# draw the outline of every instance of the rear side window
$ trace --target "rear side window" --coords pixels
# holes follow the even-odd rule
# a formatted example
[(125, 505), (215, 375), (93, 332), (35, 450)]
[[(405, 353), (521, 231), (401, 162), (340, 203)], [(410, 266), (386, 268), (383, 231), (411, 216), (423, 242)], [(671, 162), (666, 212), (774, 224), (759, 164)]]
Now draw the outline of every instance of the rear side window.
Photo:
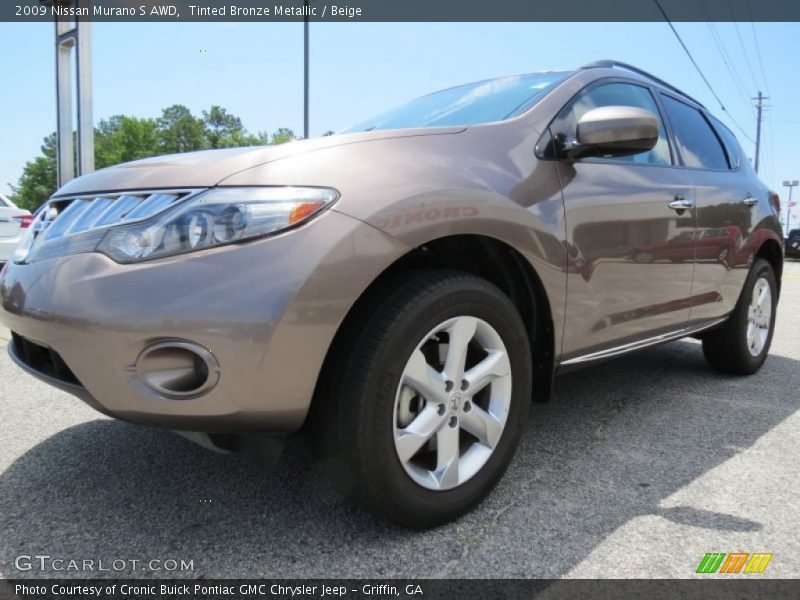
[(712, 122), (724, 145), (728, 155), (731, 170), (736, 170), (740, 167), (741, 153), (741, 148), (734, 134), (723, 124), (718, 119), (711, 117)]
[(717, 170), (725, 170), (729, 168), (725, 152), (717, 135), (703, 114), (698, 110), (669, 96), (662, 95), (664, 107), (671, 124), (679, 148), (686, 167)]

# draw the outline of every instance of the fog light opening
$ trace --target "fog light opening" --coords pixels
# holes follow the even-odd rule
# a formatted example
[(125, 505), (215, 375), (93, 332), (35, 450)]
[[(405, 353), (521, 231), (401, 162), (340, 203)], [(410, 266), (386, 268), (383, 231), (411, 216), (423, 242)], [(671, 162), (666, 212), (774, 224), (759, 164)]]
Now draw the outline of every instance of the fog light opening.
[(186, 398), (199, 396), (207, 392), (215, 386), (219, 378), (219, 364), (211, 352), (196, 343), (174, 340), (166, 340), (149, 346), (141, 352), (136, 362), (136, 371), (141, 381), (149, 388), (161, 395), (174, 398)]

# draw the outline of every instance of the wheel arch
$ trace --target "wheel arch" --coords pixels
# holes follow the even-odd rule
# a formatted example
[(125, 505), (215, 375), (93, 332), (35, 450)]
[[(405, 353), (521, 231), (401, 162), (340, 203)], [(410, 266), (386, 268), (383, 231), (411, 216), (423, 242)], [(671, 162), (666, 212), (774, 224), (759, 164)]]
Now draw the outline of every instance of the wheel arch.
[(778, 291), (780, 294), (783, 263), (783, 253), (780, 243), (774, 239), (771, 238), (764, 241), (755, 253), (755, 258), (762, 258), (771, 264), (776, 277)]
[(346, 342), (349, 332), (358, 325), (361, 310), (372, 300), (390, 278), (394, 278), (399, 271), (430, 268), (454, 269), (478, 275), (494, 284), (506, 294), (517, 307), (526, 326), (533, 356), (534, 382), (533, 399), (542, 402), (549, 400), (553, 387), (555, 338), (552, 313), (542, 281), (529, 261), (518, 251), (506, 243), (490, 236), (475, 234), (455, 234), (431, 240), (414, 248), (391, 264), (367, 287), (349, 309), (328, 349), (316, 386), (309, 415), (313, 415), (315, 406), (323, 401), (321, 397), (339, 349)]

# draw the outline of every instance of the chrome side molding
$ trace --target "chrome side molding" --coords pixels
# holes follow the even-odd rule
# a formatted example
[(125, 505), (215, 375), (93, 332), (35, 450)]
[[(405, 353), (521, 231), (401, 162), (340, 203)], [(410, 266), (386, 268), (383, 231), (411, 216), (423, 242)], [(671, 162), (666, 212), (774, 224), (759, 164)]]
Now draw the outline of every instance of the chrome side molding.
[(610, 348), (579, 356), (560, 362), (560, 366), (567, 366), (588, 363), (625, 354), (636, 350), (666, 342), (675, 340), (695, 334), (711, 328), (724, 322), (728, 317), (723, 317), (692, 327), (686, 327), (649, 338)]

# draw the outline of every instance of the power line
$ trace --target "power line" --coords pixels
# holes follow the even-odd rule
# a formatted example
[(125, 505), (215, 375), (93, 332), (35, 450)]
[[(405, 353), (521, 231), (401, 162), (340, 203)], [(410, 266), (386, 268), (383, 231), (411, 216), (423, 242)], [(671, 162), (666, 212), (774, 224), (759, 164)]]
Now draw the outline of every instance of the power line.
[(755, 87), (759, 86), (750, 62), (747, 51), (745, 48), (744, 44), (738, 25), (732, 4), (731, 4), (730, 0), (728, 0), (727, 3), (732, 19), (736, 34), (748, 69)]
[[(749, 93), (744, 83), (739, 76), (737, 71), (731, 67), (730, 62), (732, 62), (729, 57), (726, 59), (727, 52), (725, 50), (724, 46), (718, 46), (722, 55), (722, 59), (728, 71), (731, 73), (732, 79), (738, 92), (740, 97), (748, 108), (748, 109), (752, 109), (752, 105), (749, 98)], [(711, 23), (706, 22), (712, 32), (715, 32)]]
[(693, 56), (680, 36), (667, 15), (659, 1), (660, 0), (654, 0), (665, 20), (699, 74), (711, 92), (714, 97), (721, 106), (722, 110), (726, 110), (721, 100), (698, 65)]
[(765, 149), (768, 150), (769, 160), (766, 162), (769, 175), (771, 181), (775, 181), (775, 174), (773, 170), (774, 153), (773, 138), (774, 140), (772, 122), (773, 120), (770, 112), (767, 113), (767, 128), (769, 139), (769, 143), (765, 145)]
[(758, 37), (756, 33), (750, 1), (748, 0), (747, 4), (750, 17), (750, 24), (757, 55), (760, 70), (765, 89), (771, 96), (765, 72), (761, 55), (760, 46), (758, 42)]
[(751, 76), (752, 81), (757, 88), (759, 85), (754, 73), (751, 63), (748, 57), (747, 51), (746, 49), (738, 27), (738, 23), (734, 22), (735, 31), (743, 54), (745, 59), (745, 63)]
[(729, 111), (725, 107), (720, 98), (715, 91), (708, 80), (679, 34), (666, 13), (659, 0), (653, 0), (656, 4), (673, 33), (711, 93), (720, 106), (721, 110), (726, 113), (731, 121), (745, 138), (752, 143), (757, 143), (744, 130), (733, 117)]
[[(753, 17), (751, 2), (747, 0), (747, 8), (750, 19), (751, 31), (758, 61), (761, 76), (763, 83), (768, 95), (771, 96), (771, 94), (765, 72), (757, 34)], [(766, 164), (772, 181), (775, 181), (775, 174), (773, 170), (774, 152), (774, 137), (772, 124), (773, 120), (770, 112), (767, 121), (767, 128), (769, 139), (769, 143), (765, 148), (768, 152), (769, 158)]]
[(745, 100), (748, 106), (750, 106), (747, 89), (737, 71), (732, 68), (730, 63), (733, 62), (723, 44), (717, 32), (712, 23), (706, 21), (706, 24), (709, 29), (722, 57), (723, 62), (730, 73), (737, 88), (737, 89)]
[(698, 5), (706, 20), (706, 24), (719, 51), (723, 61), (735, 84), (743, 100), (750, 110), (752, 107), (746, 86), (736, 70), (731, 67), (733, 60), (716, 28), (711, 21), (711, 17), (703, 0), (697, 0)]

